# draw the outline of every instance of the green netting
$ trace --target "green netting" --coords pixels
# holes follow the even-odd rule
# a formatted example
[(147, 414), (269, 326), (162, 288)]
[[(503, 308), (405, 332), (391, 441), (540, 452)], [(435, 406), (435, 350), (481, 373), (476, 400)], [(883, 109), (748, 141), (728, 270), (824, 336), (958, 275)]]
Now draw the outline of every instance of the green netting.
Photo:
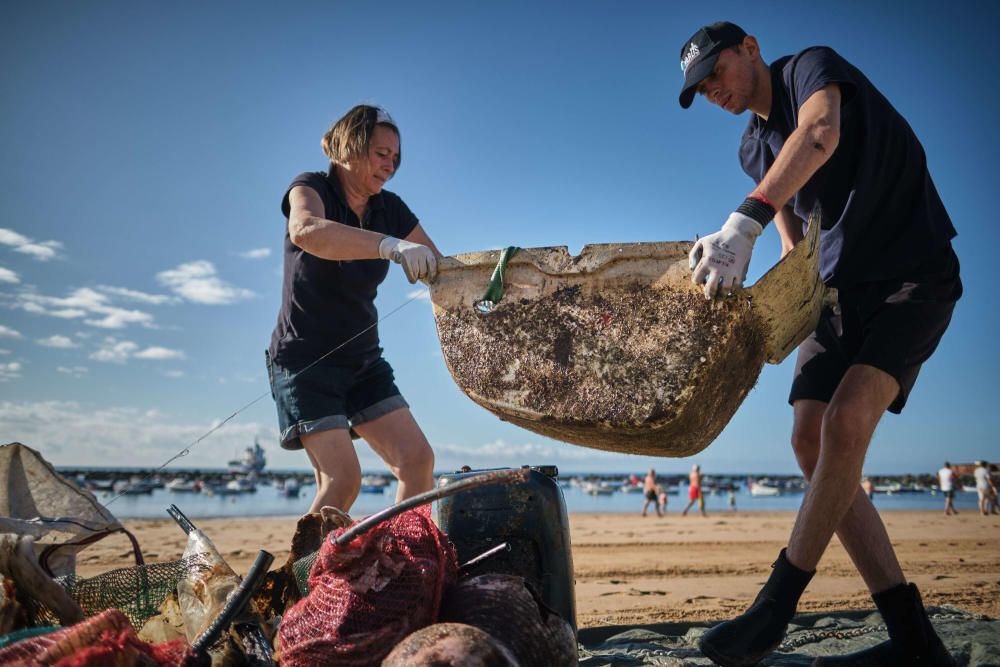
[(300, 594), (304, 597), (309, 592), (308, 581), (308, 577), (313, 565), (317, 558), (319, 551), (318, 550), (301, 558), (293, 563), (292, 568)]
[[(74, 574), (56, 579), (80, 606), (86, 617), (90, 617), (108, 609), (119, 609), (137, 629), (141, 628), (154, 613), (170, 593), (176, 591), (178, 581), (192, 571), (207, 571), (210, 566), (201, 553), (184, 559), (117, 569), (89, 578), (78, 578)], [(52, 611), (43, 605), (37, 605), (34, 614), (36, 623), (58, 624), (58, 620)]]

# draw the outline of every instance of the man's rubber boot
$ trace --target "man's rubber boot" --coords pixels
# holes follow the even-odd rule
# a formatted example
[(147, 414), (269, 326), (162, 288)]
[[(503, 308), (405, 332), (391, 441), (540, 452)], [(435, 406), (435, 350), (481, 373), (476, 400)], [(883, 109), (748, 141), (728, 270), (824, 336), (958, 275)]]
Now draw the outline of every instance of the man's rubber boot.
[(852, 666), (863, 667), (894, 667), (898, 666), (929, 667), (952, 667), (956, 664), (935, 631), (926, 613), (917, 586), (910, 584), (901, 584), (881, 593), (874, 594), (873, 598), (886, 624), (890, 640), (865, 650), (848, 655), (835, 657), (819, 657), (813, 663), (814, 667)]
[(778, 646), (784, 637), (787, 625), (794, 615), (799, 598), (814, 574), (798, 568), (788, 562), (784, 548), (772, 566), (772, 574), (748, 610), (738, 617), (715, 626), (700, 639), (699, 648), (703, 654), (718, 664), (727, 667), (741, 667), (754, 665)]

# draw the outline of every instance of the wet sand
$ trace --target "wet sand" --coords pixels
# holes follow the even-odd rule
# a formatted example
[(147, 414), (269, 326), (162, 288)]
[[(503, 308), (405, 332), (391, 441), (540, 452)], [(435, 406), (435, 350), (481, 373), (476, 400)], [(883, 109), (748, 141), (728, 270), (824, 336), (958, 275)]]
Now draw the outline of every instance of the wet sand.
[[(768, 575), (770, 565), (786, 542), (794, 520), (793, 512), (754, 513), (682, 517), (675, 513), (663, 518), (635, 515), (575, 513), (570, 515), (579, 627), (720, 619), (746, 608)], [(908, 578), (919, 586), (927, 605), (953, 605), (970, 612), (1000, 617), (1000, 516), (983, 517), (968, 511), (952, 517), (929, 511), (883, 512), (892, 541)], [(198, 519), (195, 524), (210, 537), (237, 572), (245, 573), (260, 548), (270, 551), (280, 565), (286, 559), (295, 518)], [(800, 611), (870, 609), (874, 607), (863, 582), (835, 537), (800, 605)], [(148, 563), (179, 558), (187, 539), (172, 520), (127, 520), (126, 527), (137, 535)], [(89, 576), (135, 563), (125, 536), (113, 536), (85, 549), (79, 556), (78, 575)]]

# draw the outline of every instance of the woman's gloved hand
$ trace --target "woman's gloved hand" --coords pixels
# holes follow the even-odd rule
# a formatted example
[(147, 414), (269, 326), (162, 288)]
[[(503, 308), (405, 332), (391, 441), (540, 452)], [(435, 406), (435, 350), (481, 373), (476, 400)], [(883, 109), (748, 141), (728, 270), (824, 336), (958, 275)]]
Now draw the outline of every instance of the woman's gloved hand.
[(432, 250), (424, 245), (407, 241), (387, 235), (379, 243), (379, 257), (389, 260), (401, 265), (409, 282), (414, 283), (418, 280), (433, 281), (437, 273), (437, 260)]

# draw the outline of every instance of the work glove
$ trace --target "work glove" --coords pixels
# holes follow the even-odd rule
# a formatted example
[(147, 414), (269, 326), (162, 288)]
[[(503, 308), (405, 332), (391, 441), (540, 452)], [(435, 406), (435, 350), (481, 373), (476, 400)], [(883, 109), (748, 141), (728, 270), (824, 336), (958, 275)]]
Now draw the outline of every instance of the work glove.
[(431, 249), (424, 245), (403, 240), (387, 235), (379, 243), (379, 256), (383, 259), (387, 259), (401, 265), (409, 282), (414, 283), (418, 280), (433, 281), (437, 273), (437, 262), (436, 257)]
[(692, 280), (695, 284), (704, 284), (704, 292), (706, 299), (712, 299), (721, 289), (725, 295), (744, 284), (755, 240), (762, 232), (763, 228), (758, 222), (741, 213), (733, 212), (718, 232), (706, 236), (696, 241), (689, 254), (689, 267), (693, 271)]

